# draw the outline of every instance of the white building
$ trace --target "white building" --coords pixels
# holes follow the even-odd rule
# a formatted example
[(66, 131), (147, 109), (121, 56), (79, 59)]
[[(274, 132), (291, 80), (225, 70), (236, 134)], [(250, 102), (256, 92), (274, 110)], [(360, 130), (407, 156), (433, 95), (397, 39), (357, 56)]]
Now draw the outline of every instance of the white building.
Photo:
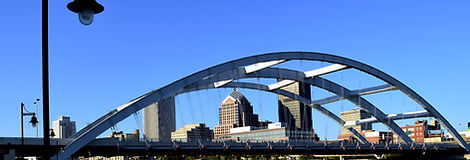
[[(470, 131), (461, 131), (459, 132), (458, 133), (464, 138), (470, 138)], [(454, 138), (448, 131), (445, 135), (446, 138)]]
[(75, 121), (70, 121), (70, 117), (65, 116), (61, 116), (57, 119), (59, 120), (53, 121), (52, 127), (53, 125), (53, 130), (56, 136), (53, 138), (66, 138), (70, 136), (76, 132), (76, 125)]

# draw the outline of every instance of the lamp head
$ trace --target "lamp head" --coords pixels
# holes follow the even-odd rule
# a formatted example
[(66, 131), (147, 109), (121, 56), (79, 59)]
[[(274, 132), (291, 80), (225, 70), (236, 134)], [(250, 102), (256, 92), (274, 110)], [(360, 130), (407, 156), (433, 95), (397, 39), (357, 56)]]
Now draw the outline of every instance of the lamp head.
[(37, 116), (36, 118), (34, 113), (33, 115), (30, 121), (29, 121), (33, 127), (36, 127), (39, 122), (37, 119)]
[(101, 13), (104, 9), (104, 7), (100, 4), (95, 1), (97, 0), (74, 0), (74, 1), (67, 4), (67, 8), (71, 11), (78, 14), (80, 22), (85, 25), (90, 25), (93, 21), (93, 15), (96, 14)]
[(55, 137), (56, 136), (53, 130), (54, 129), (50, 129), (51, 133), (50, 134), (51, 137)]

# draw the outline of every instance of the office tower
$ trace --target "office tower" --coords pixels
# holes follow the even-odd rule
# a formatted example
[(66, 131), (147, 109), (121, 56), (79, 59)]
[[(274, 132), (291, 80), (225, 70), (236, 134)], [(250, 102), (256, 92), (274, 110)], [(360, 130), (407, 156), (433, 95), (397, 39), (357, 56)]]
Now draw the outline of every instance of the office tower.
[[(349, 111), (341, 112), (341, 119), (346, 122), (349, 121), (356, 121), (368, 118), (369, 118), (372, 116), (364, 110), (357, 108), (354, 109)], [(367, 124), (362, 124), (353, 126), (354, 129), (359, 132), (366, 130), (372, 130), (372, 124), (370, 123), (365, 123)], [(342, 134), (350, 134), (350, 133), (346, 128), (342, 128), (341, 133)]]
[[(300, 130), (309, 131), (313, 130), (312, 127), (312, 111), (311, 107), (303, 104), (303, 103), (282, 95), (278, 95), (278, 111), (279, 121), (287, 123), (287, 127), (291, 130)], [(305, 83), (297, 82), (293, 83), (284, 87), (280, 88), (310, 100), (311, 98), (311, 94), (310, 85)], [(279, 78), (278, 81), (282, 81)]]
[(53, 121), (52, 128), (53, 126), (53, 130), (56, 136), (52, 138), (67, 138), (69, 137), (76, 132), (76, 125), (75, 121), (70, 121), (70, 117), (66, 116), (60, 116), (57, 121)]
[(229, 96), (227, 96), (219, 107), (219, 125), (215, 127), (215, 139), (224, 139), (224, 134), (230, 133), (230, 129), (236, 127), (252, 126), (257, 127), (259, 122), (258, 121), (258, 115), (253, 113), (253, 108), (250, 103), (246, 98), (246, 97), (239, 92), (235, 89)]
[(152, 104), (143, 109), (143, 135), (144, 139), (148, 140), (157, 141), (169, 141), (171, 138), (171, 133), (176, 129), (175, 120), (175, 97), (170, 97), (157, 102)]

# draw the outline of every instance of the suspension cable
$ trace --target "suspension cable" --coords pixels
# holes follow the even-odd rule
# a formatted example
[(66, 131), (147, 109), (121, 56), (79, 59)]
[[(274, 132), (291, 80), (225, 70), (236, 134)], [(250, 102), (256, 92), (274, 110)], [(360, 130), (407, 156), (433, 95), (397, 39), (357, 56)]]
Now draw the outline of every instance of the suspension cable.
[(141, 134), (143, 130), (142, 129), (142, 122), (140, 116), (141, 112), (140, 114), (140, 111), (135, 112), (133, 113), (135, 121), (136, 121), (136, 125), (138, 125), (139, 131), (139, 138), (140, 136), (140, 132)]
[(202, 102), (200, 96), (199, 92), (200, 91), (196, 92), (198, 99), (198, 103), (200, 111), (202, 118), (201, 118), (204, 123), (205, 121), (205, 115), (204, 114)]
[[(340, 79), (341, 83), (344, 83), (344, 76), (342, 71), (340, 74)], [(341, 100), (341, 111), (340, 113), (344, 112), (344, 100)], [(342, 86), (341, 91), (341, 95), (344, 95), (344, 89)], [(342, 132), (342, 128), (344, 127), (340, 127), (340, 133)], [(343, 99), (345, 98), (340, 98)]]
[[(357, 98), (358, 96), (358, 106), (361, 106), (361, 98), (362, 100), (361, 96), (362, 95), (358, 94)], [(362, 88), (362, 84), (360, 79), (359, 81), (359, 92), (360, 93)], [(374, 107), (374, 114), (376, 114), (376, 109), (375, 108), (377, 107)]]
[[(388, 138), (389, 138), (391, 133), (391, 129), (387, 127), (388, 129), (387, 136), (387, 142), (388, 144), (390, 140), (388, 140)], [(393, 96), (392, 92), (389, 92), (389, 101), (392, 102), (393, 102)], [(392, 140), (391, 140), (393, 143), (394, 139), (392, 135)], [(390, 124), (390, 121), (389, 122)]]
[[(325, 139), (326, 143), (328, 140), (327, 136), (328, 138), (328, 120), (326, 120), (325, 131)], [(325, 89), (325, 79), (322, 79), (322, 88)], [(322, 60), (321, 62), (321, 68), (325, 67), (324, 66), (324, 62)]]
[(176, 102), (177, 103), (176, 108), (177, 109), (179, 113), (179, 117), (182, 125), (180, 126), (184, 126), (185, 125), (184, 118), (182, 110), (179, 99), (179, 96), (175, 96)]
[[(387, 129), (388, 127), (387, 135), (390, 135), (388, 134), (392, 131), (391, 130), (388, 126)], [(386, 141), (387, 145), (389, 142), (389, 136), (387, 136)], [(389, 117), (388, 122), (390, 124), (391, 119)]]
[[(415, 110), (418, 111), (418, 105), (419, 104), (415, 103)], [(417, 116), (418, 115), (415, 115), (415, 120)]]
[(326, 120), (325, 131), (325, 140), (327, 143), (328, 139), (328, 137), (327, 139), (328, 135), (328, 124), (329, 120)]
[(193, 123), (197, 122), (194, 111), (191, 101), (190, 92), (188, 92), (187, 95), (187, 99), (189, 107), (190, 110)]
[[(406, 108), (405, 98), (403, 98), (403, 105), (405, 109), (406, 112), (407, 106)], [(401, 117), (401, 119), (404, 119), (404, 114), (402, 114)], [(415, 119), (416, 117), (418, 115), (415, 115)], [(410, 108), (411, 108), (411, 107), (410, 106)], [(416, 110), (417, 112), (417, 109)]]
[[(262, 98), (261, 85), (259, 76), (257, 76), (257, 84), (259, 85), (257, 85), (259, 93), (259, 111), (260, 109), (259, 119), (262, 120), (262, 114), (260, 113), (263, 113), (262, 106)], [(256, 74), (259, 75), (259, 73), (257, 70)]]

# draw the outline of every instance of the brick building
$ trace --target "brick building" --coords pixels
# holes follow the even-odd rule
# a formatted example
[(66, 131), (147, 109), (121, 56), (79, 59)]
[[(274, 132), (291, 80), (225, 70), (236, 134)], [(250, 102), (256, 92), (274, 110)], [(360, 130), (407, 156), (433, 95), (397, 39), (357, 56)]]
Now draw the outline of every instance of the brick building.
[[(425, 120), (418, 120), (416, 121), (415, 121), (414, 125), (408, 126), (403, 126), (401, 127), (404, 132), (416, 143), (423, 143), (425, 142), (425, 138), (439, 137), (443, 137), (444, 136), (442, 130), (441, 132), (441, 127), (437, 120), (429, 120), (431, 121)], [(398, 137), (394, 135), (394, 142), (398, 144)]]

